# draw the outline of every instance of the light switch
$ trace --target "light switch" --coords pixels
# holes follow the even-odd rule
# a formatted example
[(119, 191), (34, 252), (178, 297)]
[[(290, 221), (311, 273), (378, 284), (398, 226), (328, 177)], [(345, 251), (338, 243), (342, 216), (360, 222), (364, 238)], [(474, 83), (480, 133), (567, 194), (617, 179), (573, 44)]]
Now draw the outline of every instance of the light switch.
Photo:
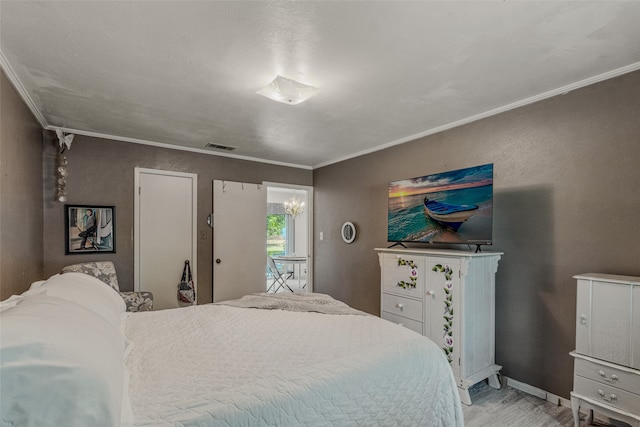
[(323, 232), (320, 232), (319, 235), (319, 239), (322, 240), (323, 240), (324, 234), (323, 236)]

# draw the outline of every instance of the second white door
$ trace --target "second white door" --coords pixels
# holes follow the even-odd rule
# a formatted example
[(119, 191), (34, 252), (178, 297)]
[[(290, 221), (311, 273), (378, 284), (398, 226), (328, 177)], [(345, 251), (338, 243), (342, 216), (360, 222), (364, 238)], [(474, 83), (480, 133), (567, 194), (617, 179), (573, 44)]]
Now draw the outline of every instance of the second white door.
[(213, 241), (213, 302), (236, 299), (248, 294), (265, 292), (266, 248), (266, 219), (267, 193), (265, 185), (215, 180), (213, 184)]

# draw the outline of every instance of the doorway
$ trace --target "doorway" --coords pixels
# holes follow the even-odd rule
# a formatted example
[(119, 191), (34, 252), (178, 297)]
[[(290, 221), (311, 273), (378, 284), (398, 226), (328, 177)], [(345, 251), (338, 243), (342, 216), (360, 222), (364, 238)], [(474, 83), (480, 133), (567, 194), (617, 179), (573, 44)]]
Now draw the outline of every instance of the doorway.
[[(312, 219), (313, 205), (312, 187), (273, 183), (266, 183), (267, 189), (267, 222), (266, 245), (267, 256), (274, 259), (276, 271), (272, 268), (266, 268), (267, 292), (313, 292), (312, 275)], [(280, 287), (276, 278), (281, 276), (284, 280), (284, 285)]]

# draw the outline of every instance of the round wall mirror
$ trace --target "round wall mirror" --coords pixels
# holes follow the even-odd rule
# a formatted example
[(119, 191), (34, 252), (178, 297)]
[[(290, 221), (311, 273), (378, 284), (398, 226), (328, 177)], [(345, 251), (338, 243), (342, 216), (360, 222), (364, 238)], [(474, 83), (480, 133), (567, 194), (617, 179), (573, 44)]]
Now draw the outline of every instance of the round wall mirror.
[(356, 236), (356, 229), (353, 223), (349, 222), (345, 222), (342, 226), (341, 233), (342, 237), (346, 244), (347, 243), (351, 243), (355, 240)]

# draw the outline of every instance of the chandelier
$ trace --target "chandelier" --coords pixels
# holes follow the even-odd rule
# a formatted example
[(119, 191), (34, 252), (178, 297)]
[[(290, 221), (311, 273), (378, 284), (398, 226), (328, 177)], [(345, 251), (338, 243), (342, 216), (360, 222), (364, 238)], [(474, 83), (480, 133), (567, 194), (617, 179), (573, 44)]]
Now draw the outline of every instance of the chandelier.
[(304, 202), (302, 202), (294, 196), (288, 201), (284, 202), (285, 209), (285, 213), (291, 215), (295, 219), (296, 217), (304, 212)]

